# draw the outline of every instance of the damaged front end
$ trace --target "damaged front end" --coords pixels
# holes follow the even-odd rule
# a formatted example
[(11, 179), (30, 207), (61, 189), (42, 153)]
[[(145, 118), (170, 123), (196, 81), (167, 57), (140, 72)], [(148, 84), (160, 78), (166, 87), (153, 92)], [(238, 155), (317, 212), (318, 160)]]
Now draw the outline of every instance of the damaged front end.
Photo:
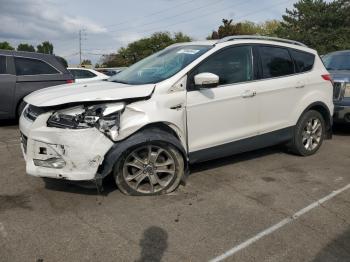
[(75, 105), (70, 105), (69, 108), (55, 107), (42, 108), (28, 105), (21, 117), (20, 124), (22, 146), (24, 157), (26, 161), (26, 168), (27, 174), (39, 177), (62, 179), (74, 181), (84, 181), (88, 180), (100, 184), (96, 176), (98, 168), (102, 163), (105, 155), (114, 144), (114, 140), (117, 138), (120, 125), (120, 116), (125, 107), (125, 102), (116, 102), (114, 103)]

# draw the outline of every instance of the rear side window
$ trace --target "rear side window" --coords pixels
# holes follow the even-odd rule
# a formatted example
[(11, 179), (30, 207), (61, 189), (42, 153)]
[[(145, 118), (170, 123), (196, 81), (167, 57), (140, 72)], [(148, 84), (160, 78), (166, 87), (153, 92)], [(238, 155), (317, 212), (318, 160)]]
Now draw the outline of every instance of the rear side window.
[(59, 72), (54, 68), (48, 64), (40, 60), (35, 59), (25, 58), (15, 57), (15, 61), (16, 73), (18, 75), (30, 75), (51, 74), (58, 74)]
[(75, 78), (75, 79), (79, 79), (92, 78), (96, 76), (97, 75), (87, 70), (71, 69), (69, 69), (69, 70)]
[(5, 74), (7, 73), (6, 66), (6, 56), (0, 56), (0, 74)]
[(268, 78), (284, 76), (294, 74), (294, 66), (293, 61), (287, 49), (278, 47), (271, 47), (263, 46), (259, 48), (260, 52), (261, 62), (262, 64), (263, 78)]
[(296, 65), (296, 71), (299, 73), (310, 71), (313, 67), (315, 59), (315, 55), (313, 54), (308, 53), (291, 49), (290, 51)]

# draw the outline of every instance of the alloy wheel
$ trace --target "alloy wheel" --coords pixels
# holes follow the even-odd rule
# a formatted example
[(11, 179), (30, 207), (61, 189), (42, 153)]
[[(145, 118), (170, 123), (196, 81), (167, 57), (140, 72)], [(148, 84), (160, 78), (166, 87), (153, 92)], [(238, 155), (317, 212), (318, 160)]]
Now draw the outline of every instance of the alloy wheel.
[(309, 151), (312, 151), (317, 148), (320, 143), (322, 139), (323, 133), (322, 124), (320, 119), (313, 117), (307, 121), (302, 133), (302, 143), (305, 149)]
[(156, 193), (166, 188), (171, 183), (175, 176), (175, 161), (173, 156), (167, 149), (154, 145), (145, 145), (147, 146), (140, 147), (134, 150), (127, 156), (123, 166), (123, 176), (126, 183), (135, 191), (148, 194)]

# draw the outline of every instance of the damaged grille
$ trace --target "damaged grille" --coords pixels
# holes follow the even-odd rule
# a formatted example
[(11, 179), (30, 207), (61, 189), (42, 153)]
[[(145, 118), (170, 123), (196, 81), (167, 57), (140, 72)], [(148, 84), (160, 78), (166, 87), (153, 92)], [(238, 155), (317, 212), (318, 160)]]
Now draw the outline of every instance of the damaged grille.
[(333, 96), (334, 100), (341, 100), (342, 97), (344, 92), (345, 84), (346, 83), (340, 82), (334, 82)]
[(45, 108), (36, 107), (32, 105), (29, 105), (25, 111), (23, 116), (32, 121), (35, 121), (39, 115), (40, 115), (46, 112), (47, 110), (43, 109)]

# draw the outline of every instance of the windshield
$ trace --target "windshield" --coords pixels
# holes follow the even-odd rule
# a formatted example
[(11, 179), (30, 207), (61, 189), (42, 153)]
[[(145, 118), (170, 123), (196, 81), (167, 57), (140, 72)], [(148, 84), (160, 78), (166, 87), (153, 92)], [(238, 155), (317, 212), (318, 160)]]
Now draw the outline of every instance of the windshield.
[(212, 48), (212, 46), (194, 45), (183, 45), (181, 46), (176, 46), (167, 48), (148, 57), (140, 61), (118, 74), (110, 78), (109, 81), (135, 85), (158, 83), (174, 75), (210, 49)]
[(327, 55), (322, 58), (327, 70), (350, 70), (350, 52), (348, 53), (343, 53), (331, 54)]

